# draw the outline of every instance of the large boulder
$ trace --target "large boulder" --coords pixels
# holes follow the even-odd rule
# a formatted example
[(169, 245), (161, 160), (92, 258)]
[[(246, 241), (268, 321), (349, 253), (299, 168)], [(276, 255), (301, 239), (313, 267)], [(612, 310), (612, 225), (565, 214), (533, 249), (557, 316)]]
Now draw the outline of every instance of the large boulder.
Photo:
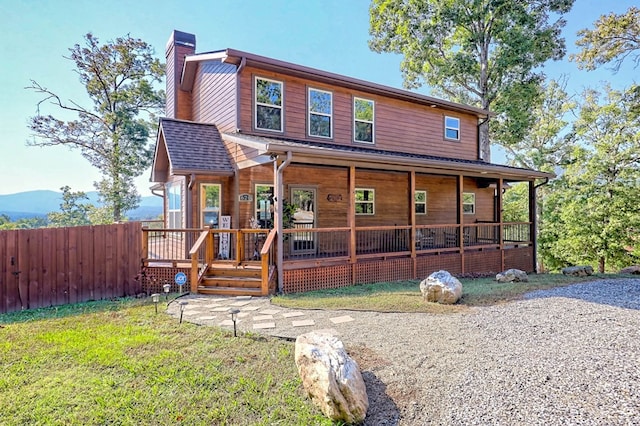
[(632, 265), (624, 268), (619, 271), (620, 274), (632, 274), (636, 275), (640, 274), (640, 266), (636, 265)]
[(359, 423), (364, 420), (368, 407), (368, 399), (364, 382), (358, 364), (347, 354), (341, 341), (331, 334), (326, 332), (310, 332), (297, 337), (295, 347), (295, 361), (304, 387), (313, 401), (322, 411), (330, 419), (347, 423)]
[(527, 273), (523, 271), (518, 269), (509, 269), (496, 275), (496, 281), (504, 283), (509, 282), (527, 282), (528, 278)]
[(592, 267), (588, 265), (584, 266), (575, 266), (567, 267), (562, 269), (562, 273), (565, 275), (576, 276), (588, 276), (592, 275), (594, 271)]
[(454, 304), (459, 300), (462, 295), (462, 285), (459, 280), (446, 271), (442, 270), (433, 273), (427, 278), (420, 283), (420, 287), (424, 300), (443, 304)]

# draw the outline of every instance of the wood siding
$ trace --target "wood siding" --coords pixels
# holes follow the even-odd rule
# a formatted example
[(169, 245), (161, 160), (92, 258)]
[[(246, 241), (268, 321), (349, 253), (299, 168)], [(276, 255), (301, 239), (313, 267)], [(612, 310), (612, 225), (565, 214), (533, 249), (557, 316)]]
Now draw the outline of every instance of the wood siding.
[(141, 290), (140, 277), (142, 254), (142, 231), (139, 221), (122, 224), (59, 228), (0, 231), (0, 313), (117, 297), (137, 295)]
[[(189, 221), (186, 228), (201, 228), (205, 225), (201, 223), (201, 184), (217, 184), (221, 185), (221, 205), (220, 216), (230, 216), (234, 219), (235, 213), (234, 180), (232, 177), (208, 176), (204, 175), (197, 175), (189, 192), (189, 199), (188, 203), (189, 207)], [(238, 228), (238, 226), (232, 218), (231, 228)]]
[[(472, 160), (477, 160), (477, 120), (475, 116), (394, 99), (324, 84), (317, 84), (312, 81), (249, 67), (245, 67), (240, 74), (239, 86), (239, 126), (244, 132), (304, 140), (312, 140), (345, 145), (360, 146), (385, 150)], [(255, 76), (270, 78), (284, 82), (284, 132), (274, 132), (256, 131), (253, 126), (253, 82)], [(307, 136), (307, 91), (309, 87), (330, 91), (333, 95), (333, 139), (311, 137)], [(375, 144), (353, 142), (353, 96), (375, 100)], [(444, 140), (444, 116), (452, 116), (460, 119), (460, 141)]]
[(220, 61), (207, 61), (199, 64), (194, 84), (192, 100), (193, 116), (194, 121), (216, 124), (220, 132), (233, 132), (236, 128), (236, 66), (228, 64), (224, 64)]

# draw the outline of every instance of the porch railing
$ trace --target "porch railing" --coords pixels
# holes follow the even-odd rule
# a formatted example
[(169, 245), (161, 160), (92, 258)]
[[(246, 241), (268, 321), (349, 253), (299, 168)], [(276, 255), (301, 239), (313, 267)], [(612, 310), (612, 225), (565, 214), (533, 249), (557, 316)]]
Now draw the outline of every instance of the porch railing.
[[(151, 263), (156, 264), (168, 264), (175, 267), (180, 263), (189, 263), (191, 259), (190, 251), (194, 244), (201, 234), (202, 229), (154, 229), (143, 227), (143, 258), (147, 264)], [(204, 250), (199, 254), (199, 258), (204, 259)]]
[(284, 261), (293, 260), (297, 260), (309, 258), (337, 258), (349, 256), (350, 228), (344, 227), (337, 228), (301, 228), (287, 229), (283, 230), (284, 247), (283, 254)]
[(529, 243), (532, 241), (531, 236), (531, 222), (515, 222), (513, 223), (503, 223), (503, 239), (505, 244), (522, 243)]
[(261, 295), (268, 295), (269, 291), (270, 283), (275, 280), (275, 276), (276, 256), (276, 239), (277, 233), (275, 229), (272, 229), (267, 236), (260, 251), (261, 263)]

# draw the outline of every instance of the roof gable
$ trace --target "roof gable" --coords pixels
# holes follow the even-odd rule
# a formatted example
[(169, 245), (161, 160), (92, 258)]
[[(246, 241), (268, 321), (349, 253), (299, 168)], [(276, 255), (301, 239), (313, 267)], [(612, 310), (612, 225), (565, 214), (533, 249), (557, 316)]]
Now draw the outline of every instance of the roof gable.
[(228, 154), (221, 139), (220, 134), (216, 126), (212, 124), (206, 124), (174, 119), (161, 118), (160, 121), (152, 175), (152, 181), (158, 182), (170, 175), (184, 175), (194, 173), (204, 173), (218, 175), (231, 175), (234, 171)]

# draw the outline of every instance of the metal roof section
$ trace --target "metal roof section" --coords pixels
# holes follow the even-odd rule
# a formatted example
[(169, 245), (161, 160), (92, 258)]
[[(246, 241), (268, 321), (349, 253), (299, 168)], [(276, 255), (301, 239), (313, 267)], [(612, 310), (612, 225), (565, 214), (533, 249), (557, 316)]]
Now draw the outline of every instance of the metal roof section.
[(235, 143), (269, 153), (279, 155), (289, 151), (296, 156), (306, 156), (310, 158), (324, 158), (336, 161), (341, 160), (383, 165), (391, 169), (402, 169), (406, 168), (427, 169), (453, 175), (461, 173), (472, 174), (479, 177), (501, 177), (508, 180), (528, 180), (554, 178), (554, 174), (509, 166), (487, 163), (483, 161), (466, 160), (417, 154), (380, 150), (364, 147), (316, 142), (250, 135), (237, 133), (222, 133), (222, 138), (226, 141)]

